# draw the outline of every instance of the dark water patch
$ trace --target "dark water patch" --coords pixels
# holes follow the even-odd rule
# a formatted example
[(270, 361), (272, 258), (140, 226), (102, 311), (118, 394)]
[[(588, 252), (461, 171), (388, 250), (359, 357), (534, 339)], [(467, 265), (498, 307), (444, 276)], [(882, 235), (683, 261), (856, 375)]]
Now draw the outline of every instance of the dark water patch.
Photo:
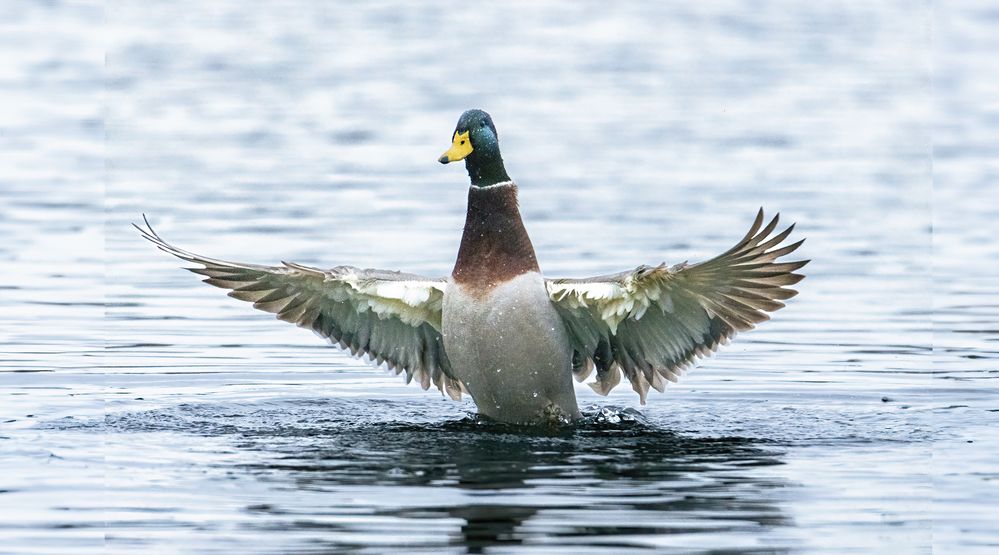
[(233, 233), (239, 233), (251, 235), (254, 234), (287, 234), (306, 231), (304, 226), (282, 225), (252, 225), (250, 226), (241, 226), (233, 229)]
[(338, 132), (329, 135), (329, 140), (334, 143), (353, 145), (368, 143), (375, 137), (375, 134), (369, 130), (347, 130)]
[(145, 348), (156, 347), (168, 347), (172, 345), (165, 343), (143, 342), (135, 343), (121, 345), (108, 345), (103, 348), (108, 350), (125, 349)]
[(194, 318), (176, 315), (154, 316), (133, 315), (131, 314), (126, 315), (124, 314), (108, 314), (105, 319), (114, 320), (139, 321), (168, 321), (193, 320)]
[(719, 142), (719, 147), (735, 149), (747, 147), (767, 148), (776, 149), (783, 149), (792, 147), (794, 143), (793, 139), (787, 136), (775, 135), (749, 135), (751, 136), (734, 137), (725, 139)]
[[(24, 304), (29, 305), (55, 306), (66, 307), (82, 306), (87, 307), (104, 307), (106, 303), (100, 302), (71, 302), (49, 301), (40, 301), (33, 300), (29, 301), (24, 301)], [(51, 277), (59, 279), (71, 277), (72, 276), (60, 275), (52, 275)]]
[(881, 442), (917, 443), (934, 439), (929, 408), (912, 413), (902, 413), (894, 398), (874, 396), (863, 404), (868, 409), (802, 406), (763, 402), (743, 403), (738, 410), (693, 404), (677, 404), (643, 412), (628, 408), (594, 405), (584, 409), (584, 419), (570, 424), (519, 426), (501, 423), (464, 412), (460, 405), (429, 399), (402, 402), (361, 399), (313, 398), (275, 400), (242, 404), (187, 403), (146, 411), (110, 412), (101, 420), (56, 421), (44, 423), (44, 427), (101, 429), (105, 433), (122, 434), (161, 432), (210, 437), (228, 437), (244, 448), (267, 446), (269, 441), (295, 444), (374, 434), (384, 439), (397, 438), (403, 450), (406, 437), (443, 438), (490, 436), (516, 438), (521, 441), (584, 441), (601, 438), (643, 440), (662, 445), (684, 442), (723, 443), (732, 438), (759, 446), (777, 447), (848, 444), (873, 444)]

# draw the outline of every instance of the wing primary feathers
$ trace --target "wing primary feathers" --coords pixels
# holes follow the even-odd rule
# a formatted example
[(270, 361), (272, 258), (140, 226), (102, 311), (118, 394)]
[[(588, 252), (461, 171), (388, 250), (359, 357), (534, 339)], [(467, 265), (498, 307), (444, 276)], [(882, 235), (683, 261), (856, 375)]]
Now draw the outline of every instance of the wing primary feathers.
[(281, 266), (269, 266), (232, 262), (201, 256), (171, 245), (154, 230), (147, 216), (143, 213), (143, 226), (132, 223), (142, 236), (164, 252), (201, 266), (188, 270), (205, 277), (205, 283), (228, 290), (231, 297), (252, 303), (255, 308), (275, 314), (276, 318), (307, 328), (354, 355), (385, 363), (397, 372), (405, 371), (408, 378), (417, 377), (425, 390), (432, 383), (451, 398), (460, 397), (462, 387), (454, 382), (439, 331), (444, 280), (397, 272), (340, 266), (328, 271), (290, 262), (281, 262)]
[(769, 314), (784, 307), (784, 302), (798, 293), (789, 287), (805, 277), (795, 272), (807, 264), (808, 260), (777, 262), (781, 258), (797, 250), (805, 239), (781, 247), (795, 229), (794, 223), (775, 234), (780, 220), (779, 214), (766, 221), (761, 207), (747, 233), (733, 246), (715, 258), (695, 264), (640, 266), (631, 271), (585, 279), (548, 280), (549, 293), (566, 325), (574, 350), (574, 371), (585, 379), (586, 360), (597, 368), (596, 382), (590, 385), (597, 393), (606, 394), (619, 380), (622, 372), (628, 377), (643, 403), (649, 387), (659, 390), (666, 385), (663, 380), (674, 381), (697, 359), (709, 356), (738, 333), (769, 319)]

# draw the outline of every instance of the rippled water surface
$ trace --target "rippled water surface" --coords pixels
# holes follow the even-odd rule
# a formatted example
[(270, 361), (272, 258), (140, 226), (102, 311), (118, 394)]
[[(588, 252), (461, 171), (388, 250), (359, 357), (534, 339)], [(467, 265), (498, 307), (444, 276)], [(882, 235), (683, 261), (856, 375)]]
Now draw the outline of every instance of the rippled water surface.
[[(995, 511), (999, 480), (999, 249), (995, 240), (999, 206), (999, 83), (994, 61), (999, 14), (984, 1), (931, 6), (901, 2), (627, 4), (608, 11), (602, 3), (506, 3), (458, 11), (453, 3), (375, 2), (353, 7), (307, 2), (12, 2), (0, 6), (0, 551), (25, 553), (160, 552), (537, 552), (666, 551), (987, 552), (999, 548)], [(460, 111), (477, 105), (492, 112), (543, 269), (550, 276), (582, 277), (663, 261), (697, 260), (721, 252), (743, 235), (759, 205), (797, 224), (808, 276), (787, 308), (644, 406), (627, 387), (605, 399), (578, 385), (586, 421), (567, 429), (514, 429), (478, 419), (470, 402), (451, 402), (348, 357), (313, 337), (206, 287), (128, 226), (146, 213), (166, 239), (197, 252), (233, 260), (378, 267), (438, 275), (450, 273), (464, 216), (466, 177), (460, 166), (437, 165)]]

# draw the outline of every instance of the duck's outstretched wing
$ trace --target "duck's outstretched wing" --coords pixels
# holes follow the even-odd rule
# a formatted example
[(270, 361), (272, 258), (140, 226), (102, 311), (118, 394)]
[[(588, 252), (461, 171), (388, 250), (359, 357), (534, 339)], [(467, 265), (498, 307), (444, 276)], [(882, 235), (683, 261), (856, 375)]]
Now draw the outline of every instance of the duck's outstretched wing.
[(441, 307), (445, 282), (406, 273), (339, 266), (328, 271), (283, 261), (280, 267), (231, 262), (205, 257), (177, 248), (163, 240), (152, 228), (144, 216), (145, 228), (135, 225), (145, 238), (164, 251), (184, 260), (204, 266), (188, 270), (206, 276), (204, 282), (229, 290), (229, 296), (252, 303), (255, 308), (275, 314), (280, 319), (313, 331), (356, 356), (367, 355), (380, 364), (385, 363), (398, 374), (405, 370), (407, 381), (415, 379), (427, 390), (432, 383), (456, 400), (461, 396), (461, 383), (453, 377), (441, 336)]
[(764, 215), (761, 209), (751, 229), (739, 243), (721, 255), (702, 263), (639, 267), (622, 273), (585, 279), (547, 280), (549, 294), (565, 324), (574, 350), (573, 364), (577, 379), (582, 382), (596, 366), (596, 382), (590, 386), (604, 396), (620, 382), (622, 370), (644, 403), (649, 386), (663, 392), (666, 380), (675, 382), (685, 369), (700, 357), (708, 356), (738, 332), (752, 329), (756, 323), (769, 319), (767, 314), (783, 307), (782, 301), (798, 293), (787, 287), (800, 281), (804, 275), (792, 273), (806, 264), (808, 260), (778, 263), (777, 259), (796, 250), (804, 240), (782, 247), (778, 246), (792, 233), (793, 225), (771, 237), (778, 222), (779, 214), (761, 230)]

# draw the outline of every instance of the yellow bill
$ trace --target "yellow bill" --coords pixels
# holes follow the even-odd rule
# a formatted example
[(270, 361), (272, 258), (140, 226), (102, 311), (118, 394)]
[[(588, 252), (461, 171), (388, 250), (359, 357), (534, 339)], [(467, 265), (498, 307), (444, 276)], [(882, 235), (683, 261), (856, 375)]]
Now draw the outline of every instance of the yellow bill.
[(455, 132), (452, 145), (439, 159), (440, 163), (445, 164), (462, 160), (472, 153), (473, 149), (469, 137), (469, 131), (462, 133)]

